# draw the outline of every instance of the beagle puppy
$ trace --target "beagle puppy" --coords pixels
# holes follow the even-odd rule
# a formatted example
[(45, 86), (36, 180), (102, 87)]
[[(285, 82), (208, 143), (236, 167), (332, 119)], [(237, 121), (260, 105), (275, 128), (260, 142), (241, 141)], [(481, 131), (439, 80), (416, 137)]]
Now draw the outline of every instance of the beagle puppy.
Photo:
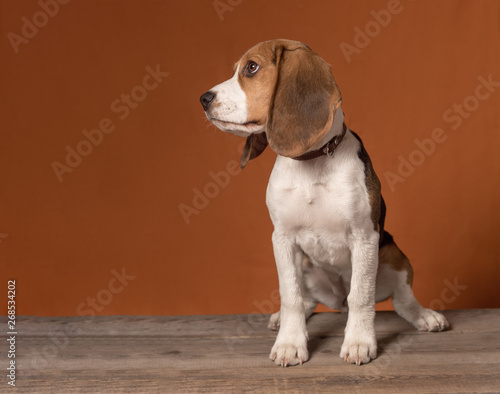
[(274, 227), (272, 239), (279, 280), (281, 310), (270, 317), (269, 327), (279, 331), (269, 357), (279, 366), (299, 365), (308, 360), (306, 320), (319, 302), (332, 309), (349, 312), (340, 357), (347, 362), (359, 365), (374, 359), (378, 353), (374, 325), (375, 303), (391, 298), (397, 313), (421, 331), (442, 331), (450, 326), (443, 315), (420, 305), (412, 293), (413, 271), (407, 258), (384, 228), (385, 204), (381, 194), (381, 185), (359, 136), (349, 129), (344, 122), (341, 93), (333, 77), (330, 65), (303, 43), (289, 40), (272, 40), (255, 45), (235, 64), (233, 77), (202, 94), (200, 100), (208, 119), (221, 130), (247, 138), (241, 161), (242, 168), (269, 145), (278, 155), (268, 184), (266, 201)]

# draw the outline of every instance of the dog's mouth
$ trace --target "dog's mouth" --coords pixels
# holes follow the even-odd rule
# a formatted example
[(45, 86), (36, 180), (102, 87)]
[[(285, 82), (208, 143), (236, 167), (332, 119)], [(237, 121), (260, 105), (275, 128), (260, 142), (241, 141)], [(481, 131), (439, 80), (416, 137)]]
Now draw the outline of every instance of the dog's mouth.
[(219, 128), (224, 131), (230, 132), (238, 135), (247, 136), (250, 134), (263, 131), (263, 125), (257, 121), (250, 121), (243, 123), (239, 123), (226, 121), (212, 117), (207, 114), (207, 118), (215, 125)]
[(260, 122), (256, 121), (251, 121), (243, 123), (239, 123), (226, 121), (216, 118), (212, 117), (207, 115), (210, 121), (219, 123), (221, 124), (239, 126), (249, 127), (258, 126)]

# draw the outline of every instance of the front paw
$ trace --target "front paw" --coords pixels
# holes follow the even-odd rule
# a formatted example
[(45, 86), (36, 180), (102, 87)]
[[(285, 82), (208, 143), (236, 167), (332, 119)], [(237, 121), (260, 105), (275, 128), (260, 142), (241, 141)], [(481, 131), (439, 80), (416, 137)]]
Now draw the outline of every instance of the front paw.
[(283, 341), (278, 338), (275, 343), (271, 351), (270, 355), (270, 359), (274, 361), (278, 365), (284, 367), (300, 364), (307, 361), (309, 356), (307, 348), (307, 338), (305, 337), (299, 340), (291, 341)]
[(368, 363), (377, 356), (377, 345), (376, 340), (374, 335), (367, 336), (362, 335), (352, 338), (346, 337), (343, 344), (341, 348), (340, 357), (346, 362), (359, 365)]

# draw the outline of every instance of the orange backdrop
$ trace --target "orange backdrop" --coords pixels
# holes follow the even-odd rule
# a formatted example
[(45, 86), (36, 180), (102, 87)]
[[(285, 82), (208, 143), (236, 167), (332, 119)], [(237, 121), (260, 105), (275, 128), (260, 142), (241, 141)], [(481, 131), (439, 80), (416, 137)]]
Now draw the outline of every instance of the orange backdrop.
[[(0, 155), (0, 286), (7, 286), (7, 279), (16, 279), (18, 315), (203, 314), (266, 312), (278, 309), (277, 278), (271, 244), (272, 227), (265, 204), (265, 189), (276, 155), (269, 149), (243, 171), (237, 170), (242, 139), (222, 133), (207, 123), (198, 98), (203, 92), (231, 76), (233, 63), (251, 46), (266, 39), (287, 38), (305, 42), (331, 64), (344, 98), (344, 109), (349, 126), (362, 137), (381, 180), (388, 208), (387, 227), (415, 266), (415, 293), (424, 305), (440, 309), (500, 307), (499, 177), (500, 127), (500, 3), (496, 1), (281, 1), (217, 0), (195, 1), (1, 1), (1, 99), (2, 117)], [(6, 301), (0, 309), (6, 314)]]

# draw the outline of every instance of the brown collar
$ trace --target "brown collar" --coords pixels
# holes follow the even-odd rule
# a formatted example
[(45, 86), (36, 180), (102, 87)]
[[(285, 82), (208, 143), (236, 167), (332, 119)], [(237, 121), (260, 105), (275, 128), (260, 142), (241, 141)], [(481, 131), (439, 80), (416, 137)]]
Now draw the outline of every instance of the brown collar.
[(293, 157), (294, 160), (298, 160), (303, 161), (314, 159), (324, 155), (332, 156), (334, 152), (338, 146), (342, 141), (346, 133), (347, 129), (346, 125), (347, 124), (343, 123), (343, 129), (341, 134), (335, 136), (323, 146), (317, 150), (311, 151), (297, 157)]

